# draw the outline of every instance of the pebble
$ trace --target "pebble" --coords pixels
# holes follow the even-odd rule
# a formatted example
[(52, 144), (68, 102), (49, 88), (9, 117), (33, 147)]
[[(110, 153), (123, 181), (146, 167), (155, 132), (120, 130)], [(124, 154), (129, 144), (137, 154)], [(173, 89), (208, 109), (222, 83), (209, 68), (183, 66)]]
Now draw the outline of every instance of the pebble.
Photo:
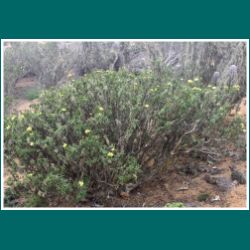
[(190, 189), (188, 187), (184, 186), (179, 188), (178, 187), (177, 191), (184, 191)]
[(216, 195), (215, 197), (211, 199), (211, 202), (220, 201), (221, 200), (219, 195)]
[(224, 192), (229, 190), (231, 187), (231, 181), (228, 179), (224, 177), (219, 177), (221, 176), (217, 177), (211, 176), (208, 174), (207, 174), (204, 176), (204, 180), (208, 183), (214, 185), (216, 185), (219, 189), (219, 190)]
[(229, 190), (231, 187), (231, 180), (225, 177), (218, 177), (216, 181), (216, 185), (218, 186), (219, 190), (224, 192)]
[(209, 172), (211, 175), (215, 175), (220, 174), (224, 171), (223, 170), (218, 168), (218, 167), (215, 166), (211, 168)]

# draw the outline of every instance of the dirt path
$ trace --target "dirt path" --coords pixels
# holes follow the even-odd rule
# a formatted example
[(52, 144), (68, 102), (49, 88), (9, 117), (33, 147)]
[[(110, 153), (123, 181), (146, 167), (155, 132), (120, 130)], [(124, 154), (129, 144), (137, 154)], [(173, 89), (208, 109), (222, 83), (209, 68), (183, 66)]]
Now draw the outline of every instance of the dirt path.
[(39, 102), (39, 100), (37, 99), (35, 99), (31, 101), (24, 99), (18, 99), (16, 102), (15, 106), (15, 110), (18, 112), (24, 112), (22, 111), (29, 110), (31, 106), (31, 105), (36, 104), (40, 103)]
[(39, 103), (39, 100), (37, 99), (31, 100), (31, 101), (26, 99), (24, 95), (25, 91), (26, 91), (31, 88), (37, 87), (37, 83), (38, 84), (35, 78), (33, 77), (26, 77), (28, 78), (21, 79), (17, 82), (15, 94), (17, 96), (17, 100), (16, 98), (14, 106), (13, 108), (18, 112), (21, 112), (30, 109), (30, 108), (31, 105)]

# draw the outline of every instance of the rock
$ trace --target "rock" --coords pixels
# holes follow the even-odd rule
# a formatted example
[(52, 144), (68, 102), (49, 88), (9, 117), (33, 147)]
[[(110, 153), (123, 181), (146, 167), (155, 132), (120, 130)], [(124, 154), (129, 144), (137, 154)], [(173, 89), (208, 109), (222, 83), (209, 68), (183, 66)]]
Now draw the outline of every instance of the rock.
[(177, 191), (184, 191), (190, 189), (186, 186), (185, 186), (178, 188)]
[(199, 172), (202, 173), (208, 172), (208, 168), (207, 164), (199, 164), (197, 169), (198, 169)]
[(239, 184), (237, 180), (234, 180), (231, 185), (233, 186), (231, 187), (234, 187), (238, 185)]
[(114, 192), (113, 191), (109, 191), (107, 197), (107, 199), (111, 199), (114, 195)]
[(93, 207), (103, 207), (105, 206), (95, 203), (94, 202)]
[(219, 200), (221, 200), (219, 195), (214, 196), (216, 197), (211, 198), (211, 202), (221, 201)]
[(230, 85), (237, 83), (238, 79), (238, 67), (235, 65), (230, 65), (230, 66), (228, 70), (228, 75), (227, 84)]
[(211, 82), (213, 84), (217, 84), (219, 80), (220, 76), (220, 72), (216, 71), (215, 71), (212, 77)]
[(224, 170), (219, 168), (215, 166), (213, 167), (209, 170), (209, 172), (212, 176), (213, 175), (221, 174), (223, 171)]
[(228, 190), (230, 187), (231, 189), (231, 181), (225, 177), (220, 177), (222, 176), (216, 177), (212, 176), (208, 174), (207, 174), (204, 176), (204, 180), (208, 183), (214, 185), (216, 185), (219, 189), (219, 190), (224, 192)]
[(233, 165), (229, 167), (231, 171), (231, 178), (234, 182), (235, 179), (239, 184), (246, 184), (246, 180), (245, 176), (241, 172), (237, 170), (235, 165)]
[(129, 193), (138, 186), (137, 184), (129, 183), (128, 183), (125, 188), (125, 192)]
[(207, 173), (204, 177), (204, 180), (208, 183), (214, 185), (216, 185), (216, 178), (211, 176), (208, 174)]
[(220, 191), (224, 192), (228, 191), (231, 187), (231, 180), (226, 178), (227, 177), (217, 177), (216, 180), (216, 184)]
[(204, 164), (194, 163), (190, 163), (187, 165), (180, 166), (179, 165), (178, 170), (186, 175), (190, 175), (195, 176), (199, 174), (200, 173), (208, 172), (207, 171), (206, 166), (202, 165)]
[(184, 206), (187, 207), (196, 207), (200, 205), (198, 204), (197, 204), (194, 202), (187, 202), (189, 203), (185, 203)]

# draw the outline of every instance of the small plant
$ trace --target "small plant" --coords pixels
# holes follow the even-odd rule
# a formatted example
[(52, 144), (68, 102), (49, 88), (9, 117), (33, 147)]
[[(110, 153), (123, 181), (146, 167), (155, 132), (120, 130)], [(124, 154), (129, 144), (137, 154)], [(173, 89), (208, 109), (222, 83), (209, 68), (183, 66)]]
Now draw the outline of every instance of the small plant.
[(185, 205), (181, 202), (173, 202), (171, 203), (167, 203), (165, 206), (165, 207), (170, 208), (183, 208), (184, 206)]
[(31, 101), (35, 99), (39, 98), (40, 94), (40, 90), (36, 88), (30, 88), (32, 89), (28, 89), (24, 94), (24, 95), (26, 99)]
[(9, 187), (5, 190), (4, 203), (6, 207), (12, 207), (19, 206), (18, 202), (18, 198), (20, 194), (16, 193), (15, 189), (13, 187)]
[(200, 202), (204, 202), (208, 200), (210, 196), (208, 193), (202, 193), (197, 196), (197, 200)]

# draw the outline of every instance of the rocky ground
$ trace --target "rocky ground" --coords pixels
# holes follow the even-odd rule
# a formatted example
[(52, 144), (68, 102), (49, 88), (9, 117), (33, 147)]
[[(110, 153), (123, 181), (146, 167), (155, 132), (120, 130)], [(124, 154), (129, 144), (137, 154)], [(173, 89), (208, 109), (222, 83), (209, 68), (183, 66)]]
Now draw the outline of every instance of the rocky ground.
[[(180, 165), (180, 169), (176, 168), (166, 171), (165, 175), (145, 183), (140, 187), (127, 196), (126, 193), (121, 193), (121, 197), (117, 198), (112, 198), (106, 203), (110, 206), (125, 207), (163, 207), (168, 203), (182, 202), (185, 207), (246, 207), (246, 184), (241, 185), (231, 180), (231, 173), (229, 166), (234, 162), (237, 166), (238, 170), (245, 174), (246, 170), (246, 163), (243, 161), (235, 161), (229, 158), (228, 157), (215, 166), (209, 165), (205, 166), (204, 163), (184, 162)], [(195, 175), (185, 173), (185, 169), (189, 169), (189, 166), (199, 169)], [(210, 182), (204, 177), (209, 176), (215, 182)], [(218, 170), (218, 174), (213, 172), (214, 169)]]

